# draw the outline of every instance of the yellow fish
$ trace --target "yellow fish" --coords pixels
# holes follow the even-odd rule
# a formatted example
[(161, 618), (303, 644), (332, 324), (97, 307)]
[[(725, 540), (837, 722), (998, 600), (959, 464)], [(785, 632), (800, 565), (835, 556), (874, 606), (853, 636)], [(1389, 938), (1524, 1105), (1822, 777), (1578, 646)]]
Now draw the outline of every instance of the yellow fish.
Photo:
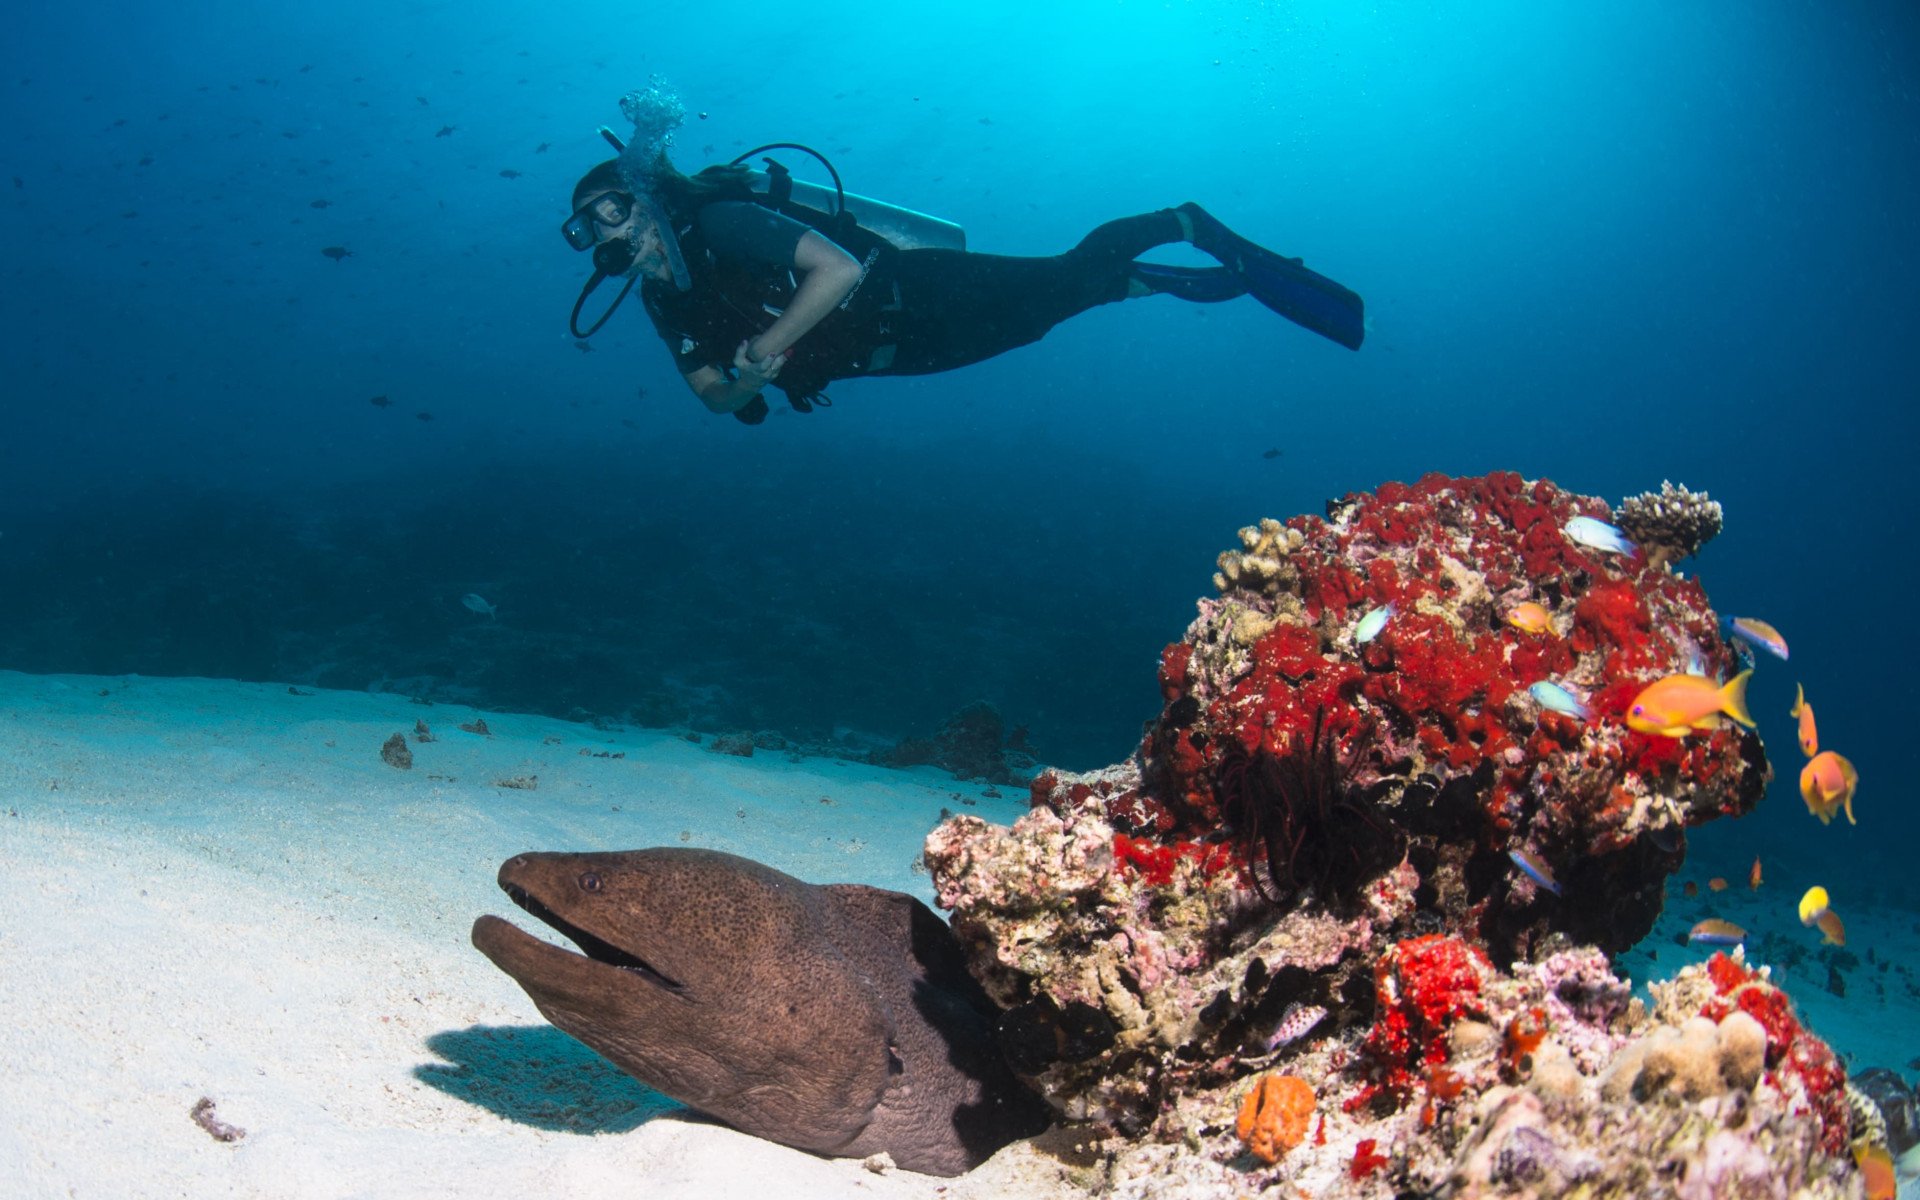
[(1818, 753), (1818, 741), (1814, 713), (1810, 704), (1805, 701), (1803, 688), (1796, 683), (1796, 702), (1789, 715), (1798, 718), (1798, 740), (1803, 753), (1810, 758)]
[(1518, 604), (1505, 615), (1508, 624), (1527, 633), (1534, 634), (1553, 633), (1551, 613), (1538, 602), (1526, 601)]
[(1809, 760), (1800, 774), (1800, 791), (1811, 813), (1824, 823), (1829, 823), (1837, 811), (1844, 807), (1849, 824), (1857, 824), (1852, 811), (1852, 802), (1857, 788), (1858, 774), (1851, 761), (1832, 751), (1823, 751)]
[(1707, 677), (1688, 674), (1670, 675), (1646, 687), (1635, 697), (1628, 710), (1627, 725), (1638, 732), (1680, 738), (1693, 731), (1717, 729), (1723, 722), (1722, 717), (1728, 717), (1751, 729), (1755, 724), (1747, 709), (1744, 692), (1752, 672), (1749, 668), (1722, 686)]
[(1798, 912), (1801, 923), (1808, 926), (1813, 925), (1818, 916), (1829, 908), (1830, 900), (1827, 891), (1821, 886), (1815, 886), (1808, 889), (1799, 903)]

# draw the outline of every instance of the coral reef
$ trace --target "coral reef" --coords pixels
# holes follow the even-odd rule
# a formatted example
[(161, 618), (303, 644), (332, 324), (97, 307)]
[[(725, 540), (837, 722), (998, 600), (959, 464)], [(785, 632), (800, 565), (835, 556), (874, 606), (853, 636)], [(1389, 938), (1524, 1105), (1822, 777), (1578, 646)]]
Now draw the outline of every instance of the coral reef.
[(1018, 727), (1009, 732), (999, 711), (986, 702), (976, 702), (951, 715), (932, 737), (906, 739), (889, 749), (874, 753), (872, 761), (879, 765), (897, 767), (936, 765), (964, 780), (976, 779), (995, 784), (1024, 783), (1031, 775), (1034, 763), (1026, 752), (1025, 729)]
[(1691, 556), (1720, 532), (1723, 526), (1722, 506), (1703, 492), (1696, 493), (1664, 480), (1659, 492), (1648, 492), (1624, 499), (1616, 515), (1616, 523), (1628, 537), (1645, 549), (1651, 558), (1665, 563)]
[[(1606, 504), (1508, 473), (1464, 480), (1435, 475), (1329, 504), (1327, 516), (1260, 521), (1219, 559), (1215, 596), (1159, 661), (1162, 708), (1127, 761), (1091, 774), (1044, 771), (1030, 783), (1032, 809), (1009, 828), (954, 816), (928, 836), (925, 862), (976, 974), (1005, 1011), (999, 1034), (1018, 1070), (1068, 1120), (1089, 1122), (1111, 1135), (1102, 1191), (1121, 1196), (1233, 1195), (1280, 1183), (1320, 1195), (1548, 1194), (1582, 1185), (1590, 1195), (1841, 1195), (1852, 1182), (1845, 1075), (1767, 976), (1735, 956), (1683, 971), (1648, 1012), (1606, 960), (1650, 930), (1690, 826), (1750, 810), (1771, 776), (1759, 738), (1732, 726), (1673, 740), (1629, 731), (1622, 711), (1639, 688), (1696, 660), (1715, 672), (1735, 663), (1702, 590), (1660, 560), (1587, 548), (1563, 533), (1571, 517), (1610, 518)], [(1318, 1127), (1282, 1157), (1277, 1126), (1252, 1142), (1276, 1100), (1264, 1079), (1312, 1079)], [(1542, 707), (1529, 689), (1549, 680), (1585, 700), (1586, 719)], [(1525, 600), (1548, 611), (1547, 625), (1505, 619)]]

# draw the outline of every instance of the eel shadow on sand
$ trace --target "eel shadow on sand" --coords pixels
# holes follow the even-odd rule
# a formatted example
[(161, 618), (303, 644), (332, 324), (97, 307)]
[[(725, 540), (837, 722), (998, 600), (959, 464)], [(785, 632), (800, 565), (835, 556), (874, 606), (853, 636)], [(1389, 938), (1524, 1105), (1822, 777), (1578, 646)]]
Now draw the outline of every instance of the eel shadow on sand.
[(713, 851), (658, 848), (625, 852), (520, 854), (502, 865), (498, 882), (514, 902), (577, 944), (580, 954), (535, 937), (499, 917), (481, 916), (472, 929), (474, 946), (517, 981), (547, 1019), (650, 1087), (753, 1135), (824, 1155), (859, 1157), (886, 1151), (902, 1168), (949, 1177), (970, 1169), (1013, 1140), (1042, 1132), (1050, 1122), (1046, 1105), (1016, 1080), (994, 1044), (995, 1007), (965, 968), (962, 950), (943, 920), (912, 896), (858, 885), (811, 885), (751, 860)]

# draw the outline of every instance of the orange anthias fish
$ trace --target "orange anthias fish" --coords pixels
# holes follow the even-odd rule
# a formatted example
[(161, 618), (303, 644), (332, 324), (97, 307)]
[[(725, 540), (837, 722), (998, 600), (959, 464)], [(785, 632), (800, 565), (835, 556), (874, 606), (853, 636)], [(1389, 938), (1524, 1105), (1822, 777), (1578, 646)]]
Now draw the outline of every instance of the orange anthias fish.
[(1670, 675), (1644, 688), (1633, 700), (1627, 714), (1627, 725), (1637, 732), (1680, 738), (1693, 731), (1717, 729), (1728, 717), (1751, 729), (1755, 724), (1747, 709), (1744, 692), (1753, 671), (1747, 669), (1722, 686), (1707, 677), (1689, 674)]
[(1540, 634), (1553, 632), (1551, 613), (1541, 604), (1531, 601), (1526, 601), (1518, 604), (1505, 615), (1508, 624), (1527, 633)]
[(1711, 892), (1720, 892), (1726, 890), (1729, 885), (1725, 878), (1716, 876), (1709, 879), (1707, 886)]
[(1844, 947), (1846, 942), (1844, 925), (1837, 914), (1830, 907), (1820, 913), (1815, 922), (1823, 935), (1823, 943)]
[(1867, 1200), (1895, 1200), (1898, 1188), (1897, 1177), (1892, 1157), (1887, 1147), (1877, 1144), (1870, 1144), (1856, 1149), (1854, 1153), (1863, 1179)]
[(1683, 888), (1684, 895), (1690, 898), (1698, 895), (1698, 885), (1693, 881), (1685, 881)]
[(1789, 715), (1798, 717), (1798, 740), (1803, 753), (1810, 758), (1818, 754), (1818, 740), (1814, 714), (1811, 705), (1805, 701), (1803, 688), (1796, 683), (1796, 701)]
[(1756, 856), (1751, 868), (1749, 876), (1749, 885), (1751, 890), (1757, 890), (1762, 884), (1762, 865), (1760, 857)]
[(1858, 774), (1850, 761), (1833, 751), (1823, 751), (1809, 760), (1800, 775), (1800, 791), (1811, 813), (1824, 823), (1830, 823), (1834, 815), (1844, 807), (1849, 824), (1857, 824), (1852, 811), (1852, 801), (1857, 790)]

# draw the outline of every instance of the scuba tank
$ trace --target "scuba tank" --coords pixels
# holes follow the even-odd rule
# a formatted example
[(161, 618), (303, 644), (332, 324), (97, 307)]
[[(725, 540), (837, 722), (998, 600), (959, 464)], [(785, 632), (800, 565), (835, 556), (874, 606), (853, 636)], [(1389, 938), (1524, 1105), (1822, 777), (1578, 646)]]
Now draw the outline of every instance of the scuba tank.
[(845, 210), (864, 228), (902, 250), (932, 248), (964, 251), (966, 247), (965, 228), (953, 222), (865, 196), (793, 179), (783, 166), (768, 159), (769, 170), (751, 169), (748, 181), (757, 198), (779, 211), (788, 200), (826, 215)]

